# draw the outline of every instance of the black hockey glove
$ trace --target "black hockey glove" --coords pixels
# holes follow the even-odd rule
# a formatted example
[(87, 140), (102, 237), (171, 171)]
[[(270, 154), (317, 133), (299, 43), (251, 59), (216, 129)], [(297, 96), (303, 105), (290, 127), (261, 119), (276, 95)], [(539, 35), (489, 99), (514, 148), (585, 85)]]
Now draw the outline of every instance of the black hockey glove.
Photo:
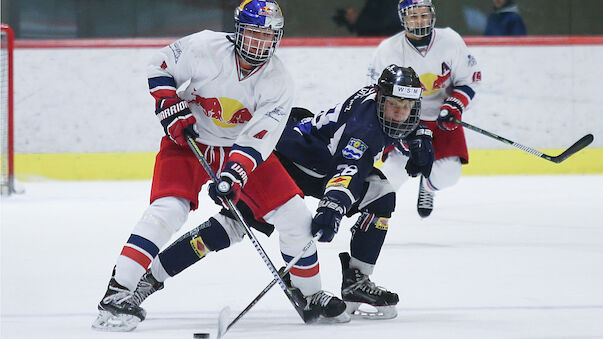
[(243, 167), (237, 161), (228, 161), (226, 164), (220, 175), (220, 180), (217, 184), (212, 182), (208, 188), (208, 192), (213, 201), (220, 206), (227, 206), (224, 199), (229, 199), (235, 204), (238, 202), (241, 190), (247, 181), (247, 174)]
[(341, 203), (339, 199), (331, 196), (324, 196), (320, 201), (311, 225), (312, 234), (316, 234), (320, 230), (324, 231), (318, 242), (329, 242), (333, 240), (334, 236), (337, 232), (342, 218), (346, 211), (345, 207)]
[(194, 127), (196, 120), (188, 106), (188, 102), (177, 97), (169, 97), (160, 100), (157, 104), (156, 113), (164, 129), (165, 134), (173, 141), (180, 146), (187, 146), (187, 142), (186, 140), (188, 136), (195, 138), (199, 136)]
[(421, 174), (425, 177), (429, 177), (435, 157), (432, 142), (432, 131), (423, 125), (419, 125), (417, 129), (408, 136), (406, 138), (406, 142), (409, 148), (410, 156), (405, 168), (407, 172), (410, 176), (415, 177), (419, 174)]

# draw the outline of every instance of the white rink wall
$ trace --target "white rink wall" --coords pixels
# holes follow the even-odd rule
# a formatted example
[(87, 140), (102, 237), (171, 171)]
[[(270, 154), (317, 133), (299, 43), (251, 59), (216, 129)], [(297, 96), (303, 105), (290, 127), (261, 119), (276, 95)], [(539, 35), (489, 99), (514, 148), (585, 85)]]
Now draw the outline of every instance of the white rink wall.
[[(162, 130), (154, 115), (154, 101), (148, 93), (145, 69), (147, 61), (156, 48), (50, 48), (46, 49), (16, 49), (15, 54), (15, 153), (86, 153), (109, 152), (157, 152)], [(470, 46), (471, 51), (482, 66), (483, 81), (476, 98), (463, 119), (482, 128), (534, 148), (565, 148), (588, 132), (596, 135), (592, 147), (603, 147), (603, 45), (585, 46)], [(294, 104), (306, 107), (316, 112), (329, 108), (366, 84), (367, 67), (375, 47), (281, 47), (277, 53), (288, 66), (296, 84), (297, 92)], [(467, 130), (469, 149), (487, 149), (508, 148), (508, 146)]]

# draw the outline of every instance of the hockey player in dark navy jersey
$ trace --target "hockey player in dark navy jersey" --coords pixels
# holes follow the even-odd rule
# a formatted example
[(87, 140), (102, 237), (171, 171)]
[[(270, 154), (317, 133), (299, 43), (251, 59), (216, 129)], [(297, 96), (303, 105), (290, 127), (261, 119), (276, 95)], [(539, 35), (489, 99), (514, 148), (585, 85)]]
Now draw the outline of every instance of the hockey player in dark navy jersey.
[[(388, 147), (397, 147), (411, 157), (405, 168), (411, 176), (429, 175), (434, 158), (430, 130), (419, 124), (421, 100), (421, 87), (418, 77), (412, 68), (406, 68), (390, 65), (383, 72), (376, 85), (364, 87), (351, 96), (342, 104), (315, 116), (305, 109), (294, 108), (288, 123), (274, 152), (287, 171), (306, 196), (310, 196), (321, 199), (312, 221), (312, 234), (322, 230), (323, 234), (319, 241), (328, 242), (332, 240), (344, 215), (351, 216), (359, 212), (361, 216), (352, 229), (351, 254), (345, 253), (340, 254), (343, 270), (342, 296), (350, 313), (375, 319), (392, 318), (396, 316), (397, 294), (375, 285), (369, 278), (383, 244), (387, 230), (387, 222), (395, 208), (395, 191), (374, 164)], [(148, 296), (163, 287), (163, 281), (157, 281), (155, 271), (178, 272), (200, 260), (190, 245), (191, 241), (199, 232), (195, 229), (184, 235), (161, 253), (139, 283), (134, 298), (139, 304)], [(257, 221), (241, 201), (238, 205), (251, 226), (270, 234), (270, 226)], [(376, 312), (359, 311), (358, 306), (363, 303), (369, 304), (377, 308)]]
[[(421, 100), (421, 87), (418, 77), (412, 68), (406, 68), (390, 65), (382, 73), (376, 85), (362, 88), (340, 105), (314, 116), (303, 119), (297, 123), (290, 120), (277, 145), (276, 155), (305, 195), (321, 199), (312, 223), (312, 233), (323, 230), (323, 237), (318, 241), (331, 241), (338, 228), (343, 215), (351, 216), (359, 212), (361, 216), (353, 227), (350, 253), (340, 253), (343, 271), (342, 298), (347, 304), (349, 313), (374, 319), (396, 317), (397, 294), (378, 287), (369, 279), (384, 241), (388, 226), (387, 222), (395, 208), (395, 191), (380, 171), (373, 166), (387, 148), (395, 147), (411, 157), (405, 169), (412, 176), (429, 175), (434, 158), (430, 130), (419, 124)], [(358, 310), (362, 302), (376, 307), (376, 313)], [(300, 115), (294, 107), (292, 116)]]

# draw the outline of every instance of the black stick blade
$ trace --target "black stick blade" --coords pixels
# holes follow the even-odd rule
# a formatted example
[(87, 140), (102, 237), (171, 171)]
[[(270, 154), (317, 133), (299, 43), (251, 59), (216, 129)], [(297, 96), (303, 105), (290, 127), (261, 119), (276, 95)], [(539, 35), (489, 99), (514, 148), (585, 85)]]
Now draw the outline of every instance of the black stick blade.
[(594, 138), (593, 134), (588, 134), (583, 137), (571, 146), (558, 156), (552, 158), (551, 161), (556, 163), (560, 163), (571, 156), (589, 145), (593, 142)]

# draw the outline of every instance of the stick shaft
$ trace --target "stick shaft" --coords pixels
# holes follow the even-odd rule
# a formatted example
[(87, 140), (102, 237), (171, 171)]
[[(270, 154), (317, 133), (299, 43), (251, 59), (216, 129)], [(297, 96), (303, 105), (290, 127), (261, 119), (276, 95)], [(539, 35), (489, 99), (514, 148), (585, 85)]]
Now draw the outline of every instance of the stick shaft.
[[(303, 321), (303, 305), (297, 300), (294, 297), (280, 276), (277, 270), (246, 222), (238, 209), (230, 199), (225, 199), (229, 209), (232, 213), (238, 223), (243, 229), (251, 241), (254, 247), (268, 268), (279, 285), (302, 319)], [(195, 142), (191, 136), (187, 137), (187, 142), (192, 151), (214, 183), (218, 184), (219, 180), (217, 176), (213, 171)]]
[(455, 118), (452, 121), (464, 127), (512, 146), (517, 148), (523, 151), (555, 163), (560, 163), (575, 153), (589, 145), (594, 139), (591, 133), (583, 137), (558, 156), (553, 156), (545, 154), (527, 146), (518, 143), (475, 126)]
[[(237, 317), (229, 323), (224, 332), (225, 333), (257, 303), (278, 281), (274, 278), (250, 303), (243, 311), (241, 311)], [(319, 231), (314, 237), (313, 239), (308, 242), (300, 252), (299, 254), (294, 257), (280, 273), (281, 278), (285, 276), (290, 270), (301, 258), (305, 253), (322, 235), (322, 231)]]

